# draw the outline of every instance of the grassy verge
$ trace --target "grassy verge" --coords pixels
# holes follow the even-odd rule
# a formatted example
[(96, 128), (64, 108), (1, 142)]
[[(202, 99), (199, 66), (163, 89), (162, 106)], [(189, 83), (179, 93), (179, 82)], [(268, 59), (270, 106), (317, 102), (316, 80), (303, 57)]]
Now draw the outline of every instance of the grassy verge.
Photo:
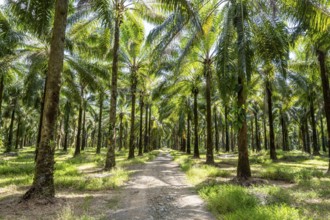
[[(158, 151), (154, 151), (132, 160), (127, 160), (127, 151), (116, 152), (117, 167), (111, 171), (108, 172), (102, 171), (105, 157), (105, 148), (100, 155), (95, 155), (95, 149), (91, 148), (86, 150), (80, 155), (76, 157), (72, 158), (72, 152), (65, 153), (57, 150), (55, 157), (55, 186), (57, 190), (75, 190), (79, 191), (92, 190), (104, 190), (117, 188), (127, 181), (131, 172), (127, 167), (137, 164), (142, 164), (149, 160), (151, 160), (158, 155)], [(34, 167), (34, 148), (25, 148), (18, 152), (18, 156), (12, 156), (0, 155), (0, 199), (3, 192), (10, 191), (14, 188), (17, 188), (29, 186), (32, 182)]]
[(267, 153), (251, 154), (251, 168), (254, 176), (258, 181), (253, 185), (249, 187), (243, 187), (236, 184), (231, 181), (236, 175), (237, 154), (221, 154), (216, 157), (216, 166), (204, 165), (205, 157), (203, 153), (200, 159), (195, 159), (185, 154), (175, 151), (171, 151), (172, 156), (180, 165), (182, 169), (186, 174), (190, 182), (195, 185), (197, 190), (200, 195), (207, 203), (209, 208), (218, 219), (227, 219), (234, 220), (245, 219), (249, 220), (268, 219), (274, 220), (305, 219), (330, 219), (330, 178), (324, 175), (327, 168), (327, 159), (323, 157), (318, 157), (310, 158), (309, 155), (304, 155), (300, 152), (293, 152), (287, 153), (279, 152), (279, 160), (276, 162), (271, 162), (268, 157)]

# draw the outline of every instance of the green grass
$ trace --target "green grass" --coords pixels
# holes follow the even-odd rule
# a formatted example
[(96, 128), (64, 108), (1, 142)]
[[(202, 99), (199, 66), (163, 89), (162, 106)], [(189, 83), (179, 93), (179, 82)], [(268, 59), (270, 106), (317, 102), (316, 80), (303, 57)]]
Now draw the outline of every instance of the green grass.
[(272, 162), (269, 158), (268, 152), (254, 153), (250, 152), (250, 161), (253, 176), (263, 180), (261, 184), (253, 185), (249, 187), (244, 187), (237, 185), (231, 181), (236, 175), (237, 154), (234, 156), (216, 158), (216, 166), (205, 165), (205, 154), (201, 154), (201, 159), (195, 159), (191, 156), (177, 151), (171, 151), (171, 154), (180, 165), (181, 169), (185, 172), (190, 182), (195, 185), (197, 190), (201, 196), (207, 203), (209, 208), (218, 219), (224, 219), (237, 220), (241, 219), (254, 220), (259, 220), (268, 219), (272, 220), (309, 219), (330, 219), (330, 178), (324, 174), (328, 165), (328, 159), (324, 157), (311, 157), (298, 151), (288, 152), (278, 151), (278, 161)]
[[(95, 149), (91, 149), (89, 148), (76, 157), (72, 157), (72, 151), (65, 153), (61, 151), (57, 151), (55, 155), (55, 173), (54, 177), (55, 181), (55, 186), (57, 190), (65, 189), (81, 191), (88, 190), (95, 191), (100, 190), (113, 189), (123, 185), (124, 182), (128, 180), (130, 172), (127, 168), (135, 164), (142, 164), (149, 160), (153, 159), (158, 155), (159, 151), (154, 151), (132, 160), (127, 160), (127, 151), (116, 152), (117, 167), (109, 172), (102, 171), (102, 167), (104, 166), (105, 154), (105, 148), (100, 155), (95, 155)], [(6, 189), (29, 186), (32, 182), (34, 170), (34, 150), (31, 146), (18, 152), (18, 156), (12, 156), (0, 155), (0, 188)]]

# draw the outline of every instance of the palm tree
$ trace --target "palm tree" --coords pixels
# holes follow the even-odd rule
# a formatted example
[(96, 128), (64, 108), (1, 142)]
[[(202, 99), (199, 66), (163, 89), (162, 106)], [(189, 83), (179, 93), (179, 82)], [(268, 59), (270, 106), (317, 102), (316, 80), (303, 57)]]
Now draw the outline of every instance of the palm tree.
[(53, 175), (54, 169), (54, 131), (59, 102), (60, 87), (61, 81), (61, 72), (63, 67), (64, 51), (65, 41), (64, 43), (65, 35), (65, 31), (67, 18), (68, 4), (68, 0), (56, 0), (55, 13), (53, 30), (53, 34), (51, 42), (51, 51), (49, 57), (46, 88), (44, 113), (43, 120), (43, 127), (41, 131), (41, 139), (36, 162), (36, 165), (33, 183), (31, 187), (22, 198), (25, 200), (36, 198), (40, 198), (48, 200), (54, 198), (55, 192)]

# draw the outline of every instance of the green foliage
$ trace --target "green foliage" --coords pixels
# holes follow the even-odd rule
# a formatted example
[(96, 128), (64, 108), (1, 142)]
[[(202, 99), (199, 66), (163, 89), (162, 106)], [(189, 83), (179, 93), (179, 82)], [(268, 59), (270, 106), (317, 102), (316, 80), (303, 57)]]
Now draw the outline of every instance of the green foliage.
[(273, 206), (263, 206), (255, 207), (248, 209), (239, 209), (235, 212), (224, 216), (224, 219), (229, 220), (238, 220), (242, 219), (249, 220), (265, 220), (263, 219), (272, 220), (289, 220), (304, 219), (299, 213), (297, 209), (292, 208), (286, 205), (275, 205)]
[(291, 183), (295, 183), (301, 181), (306, 181), (310, 180), (314, 177), (320, 178), (324, 176), (323, 172), (319, 170), (312, 169), (307, 169), (301, 168), (303, 169), (292, 168), (290, 169), (282, 167), (270, 167), (261, 173), (262, 177), (267, 179), (276, 180), (286, 181)]
[(210, 186), (202, 188), (199, 192), (202, 198), (204, 198), (208, 203), (209, 208), (211, 209), (213, 213), (221, 214), (222, 215), (230, 213), (240, 209), (249, 209), (254, 207), (258, 205), (258, 199), (252, 195), (244, 188), (240, 186), (228, 185), (217, 185), (215, 186)]

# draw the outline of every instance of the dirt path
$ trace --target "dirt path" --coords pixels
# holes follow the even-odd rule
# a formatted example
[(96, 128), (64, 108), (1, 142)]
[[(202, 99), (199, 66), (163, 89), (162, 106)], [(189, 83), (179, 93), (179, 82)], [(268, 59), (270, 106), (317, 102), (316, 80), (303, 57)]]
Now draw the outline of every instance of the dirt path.
[(152, 220), (210, 220), (216, 219), (205, 209), (205, 204), (197, 194), (193, 187), (188, 184), (182, 171), (181, 173), (179, 166), (174, 162), (169, 154), (165, 153), (161, 153), (154, 161), (150, 162), (145, 165), (133, 175), (130, 181), (119, 196), (120, 200), (116, 210), (109, 212), (109, 219), (120, 220), (131, 220), (135, 219)]

